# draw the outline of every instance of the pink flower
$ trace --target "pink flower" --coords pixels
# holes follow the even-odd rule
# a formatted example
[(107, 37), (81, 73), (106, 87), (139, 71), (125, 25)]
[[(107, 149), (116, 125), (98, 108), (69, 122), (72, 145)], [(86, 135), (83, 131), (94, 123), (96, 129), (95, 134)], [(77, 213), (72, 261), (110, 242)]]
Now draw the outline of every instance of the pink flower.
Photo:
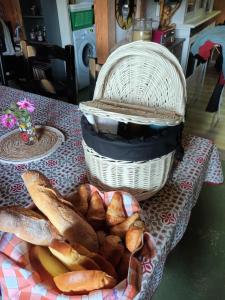
[(4, 126), (8, 128), (13, 128), (17, 122), (17, 121), (16, 117), (12, 114), (5, 114), (0, 117), (0, 121), (2, 124)]
[(25, 100), (18, 101), (17, 104), (19, 107), (19, 109), (23, 109), (27, 110), (27, 111), (32, 113), (35, 109), (34, 104), (33, 104), (30, 102), (26, 100), (26, 98), (23, 99)]

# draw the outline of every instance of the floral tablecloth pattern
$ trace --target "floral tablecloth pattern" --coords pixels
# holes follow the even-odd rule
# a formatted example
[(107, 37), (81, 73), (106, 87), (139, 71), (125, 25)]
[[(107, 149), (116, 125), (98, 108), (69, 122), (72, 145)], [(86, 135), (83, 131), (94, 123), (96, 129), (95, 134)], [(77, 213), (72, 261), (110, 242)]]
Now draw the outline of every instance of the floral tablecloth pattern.
[[(195, 205), (204, 182), (208, 182), (214, 184), (219, 184), (223, 183), (223, 177), (221, 165), (218, 152), (214, 144), (209, 140), (198, 137), (187, 136), (184, 140), (185, 153), (183, 161), (175, 165), (166, 186), (150, 200), (146, 200), (140, 203), (142, 208), (142, 215), (152, 234), (154, 236), (157, 248), (157, 258), (153, 261), (143, 261), (143, 270), (144, 274), (140, 299), (150, 299), (161, 279), (166, 258), (171, 249), (177, 244), (182, 237), (186, 229), (192, 209)], [(31, 100), (37, 107), (33, 117), (34, 123), (38, 125), (46, 125), (55, 127), (60, 130), (65, 134), (66, 141), (52, 154), (46, 158), (32, 163), (19, 165), (4, 164), (0, 164), (0, 206), (13, 205), (17, 204), (25, 206), (29, 204), (31, 200), (26, 190), (21, 177), (21, 173), (28, 169), (35, 169), (44, 173), (51, 181), (54, 186), (59, 189), (62, 194), (67, 194), (75, 189), (78, 184), (85, 181), (85, 165), (84, 156), (81, 144), (81, 137), (80, 118), (81, 114), (78, 110), (77, 106), (52, 99), (32, 94), (6, 87), (0, 86), (0, 103), (1, 107), (8, 105), (13, 101), (19, 100), (25, 97)], [(0, 128), (0, 136), (6, 132), (5, 128)]]

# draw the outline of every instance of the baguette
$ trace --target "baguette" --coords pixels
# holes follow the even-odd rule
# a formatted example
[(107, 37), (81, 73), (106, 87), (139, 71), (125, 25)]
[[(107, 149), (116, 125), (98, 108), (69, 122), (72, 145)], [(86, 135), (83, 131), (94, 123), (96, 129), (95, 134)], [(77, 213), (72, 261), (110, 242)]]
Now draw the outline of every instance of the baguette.
[[(70, 270), (64, 266), (57, 258), (52, 255), (48, 249), (49, 248), (38, 246), (33, 246), (30, 250), (30, 251), (31, 264), (35, 264), (33, 265), (37, 266), (37, 261), (39, 262), (44, 269), (50, 276), (54, 277), (67, 272)], [(41, 272), (42, 274), (42, 269)]]
[(100, 267), (95, 262), (95, 261), (90, 258), (86, 256), (82, 255), (67, 243), (62, 241), (58, 241), (56, 240), (51, 243), (49, 249), (53, 255), (59, 259), (70, 271), (85, 270), (100, 270)]
[(51, 242), (55, 239), (62, 239), (62, 238), (57, 230), (49, 221), (45, 219), (45, 217), (40, 214), (29, 209), (24, 208), (15, 206), (10, 207), (4, 207), (0, 209), (0, 230), (3, 231), (13, 233), (18, 237), (25, 241), (36, 245), (49, 246)]
[(96, 234), (93, 228), (80, 216), (70, 207), (64, 203), (58, 192), (52, 187), (48, 179), (44, 175), (37, 171), (26, 171), (22, 176), (26, 187), (33, 201), (38, 208), (51, 222), (57, 229), (62, 236), (72, 244), (75, 243), (79, 243), (87, 248), (88, 250), (97, 252), (98, 248), (98, 242)]
[(72, 292), (76, 294), (85, 294), (91, 291), (104, 288), (113, 288), (116, 284), (116, 279), (115, 279), (104, 272), (103, 271), (95, 270), (84, 270), (82, 271), (75, 271), (62, 274), (53, 278), (54, 281), (58, 289), (63, 292)]
[[(84, 251), (84, 248), (77, 244), (72, 246), (65, 242), (56, 240), (51, 243), (49, 249), (52, 254), (56, 257), (71, 271), (86, 270), (84, 269), (91, 270), (101, 270), (105, 272), (111, 276), (115, 278), (117, 277), (115, 270), (111, 263), (102, 256), (98, 254), (93, 252), (89, 252), (88, 250)], [(86, 253), (82, 255), (85, 251)]]

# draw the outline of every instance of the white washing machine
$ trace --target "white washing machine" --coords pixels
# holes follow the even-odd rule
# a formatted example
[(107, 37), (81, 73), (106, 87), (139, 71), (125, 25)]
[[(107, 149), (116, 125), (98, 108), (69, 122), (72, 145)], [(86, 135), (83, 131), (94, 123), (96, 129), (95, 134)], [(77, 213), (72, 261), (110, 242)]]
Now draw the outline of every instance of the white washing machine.
[(75, 58), (76, 74), (78, 86), (78, 90), (82, 89), (90, 84), (89, 73), (89, 57), (96, 57), (96, 37), (95, 26), (87, 28), (86, 28), (74, 31), (73, 30), (73, 35), (75, 54)]

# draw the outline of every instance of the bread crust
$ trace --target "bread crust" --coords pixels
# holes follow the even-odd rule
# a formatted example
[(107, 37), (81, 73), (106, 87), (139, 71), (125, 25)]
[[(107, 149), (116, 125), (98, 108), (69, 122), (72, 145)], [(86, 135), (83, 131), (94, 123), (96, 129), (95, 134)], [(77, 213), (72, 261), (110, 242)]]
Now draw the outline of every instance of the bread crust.
[(113, 226), (121, 223), (127, 218), (125, 210), (122, 196), (120, 192), (115, 192), (109, 205), (107, 208), (106, 215), (106, 221), (109, 226)]
[(110, 230), (110, 234), (112, 235), (116, 235), (122, 238), (124, 238), (126, 233), (131, 225), (137, 220), (139, 219), (139, 215), (138, 213), (134, 213), (134, 214), (125, 219), (126, 220), (117, 225), (111, 227)]
[(142, 242), (142, 238), (144, 230), (144, 228), (139, 227), (135, 226), (131, 226), (126, 233), (125, 238), (125, 244), (127, 249), (132, 253), (137, 250), (140, 246)]
[(105, 288), (112, 288), (116, 285), (116, 280), (112, 277), (105, 273), (105, 272), (97, 270), (85, 270), (81, 271), (76, 271), (70, 272), (54, 277), (54, 281), (58, 289), (62, 291), (63, 292), (72, 292), (78, 294), (84, 294), (94, 290)]
[(100, 249), (100, 252), (115, 268), (119, 262), (120, 259), (124, 252), (124, 246), (120, 237), (119, 236), (111, 235), (107, 235)]
[(16, 206), (12, 206), (10, 207), (4, 207), (0, 209), (0, 230), (3, 231), (13, 233), (18, 237), (25, 241), (36, 245), (49, 246), (52, 241), (56, 239), (63, 239), (57, 230), (45, 217), (40, 214), (29, 209)]
[(82, 255), (75, 249), (67, 243), (62, 241), (58, 241), (56, 240), (51, 243), (49, 249), (53, 255), (59, 259), (68, 269), (72, 271), (81, 270), (100, 270), (100, 268), (96, 262), (95, 264), (95, 261), (89, 257), (84, 255)]
[(75, 243), (79, 243), (86, 247), (88, 250), (97, 252), (98, 248), (98, 242), (96, 234), (93, 228), (79, 215), (70, 207), (67, 205), (65, 203), (58, 192), (52, 187), (48, 179), (42, 174), (37, 171), (26, 171), (22, 176), (27, 189), (33, 201), (38, 208), (50, 221), (57, 229), (62, 236), (72, 244)]
[(90, 200), (88, 209), (87, 214), (87, 219), (90, 224), (96, 229), (103, 227), (103, 226), (105, 222), (105, 210), (102, 198), (101, 197), (97, 191), (95, 191), (92, 195)]

